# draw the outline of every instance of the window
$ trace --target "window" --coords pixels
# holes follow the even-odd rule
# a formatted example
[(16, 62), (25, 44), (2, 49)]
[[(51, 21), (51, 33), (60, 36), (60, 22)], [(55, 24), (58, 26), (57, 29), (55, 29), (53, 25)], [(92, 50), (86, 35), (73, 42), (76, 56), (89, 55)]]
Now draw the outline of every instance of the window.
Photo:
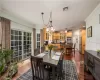
[(29, 57), (31, 54), (31, 33), (25, 32), (24, 33), (23, 39), (24, 37), (23, 43), (24, 41), (23, 48), (24, 54), (24, 58)]
[(11, 30), (11, 48), (14, 52), (14, 54), (12, 56), (12, 60), (15, 61), (19, 61), (29, 57), (31, 53), (31, 33), (14, 30)]
[(37, 33), (37, 48), (40, 48), (40, 33)]

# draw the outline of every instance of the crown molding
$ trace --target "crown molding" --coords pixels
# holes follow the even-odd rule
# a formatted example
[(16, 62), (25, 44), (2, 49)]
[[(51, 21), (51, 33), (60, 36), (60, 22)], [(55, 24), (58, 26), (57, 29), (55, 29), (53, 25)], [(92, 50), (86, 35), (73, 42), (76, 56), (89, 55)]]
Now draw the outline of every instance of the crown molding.
[(36, 24), (35, 28), (38, 29), (43, 29), (43, 27), (44, 29), (43, 24)]
[(18, 16), (17, 16), (3, 8), (0, 8), (0, 16), (10, 19), (12, 22), (15, 22), (26, 26), (32, 28), (36, 28), (36, 25)]
[(0, 12), (4, 11), (3, 10), (1, 6), (0, 7)]

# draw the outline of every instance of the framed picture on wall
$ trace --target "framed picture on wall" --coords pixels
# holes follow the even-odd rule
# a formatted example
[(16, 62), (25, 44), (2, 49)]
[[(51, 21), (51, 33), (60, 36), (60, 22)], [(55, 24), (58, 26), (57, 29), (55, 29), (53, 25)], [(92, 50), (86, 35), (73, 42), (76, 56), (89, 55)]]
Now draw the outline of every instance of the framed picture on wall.
[(88, 29), (87, 27), (87, 37), (92, 37), (92, 27), (91, 25)]

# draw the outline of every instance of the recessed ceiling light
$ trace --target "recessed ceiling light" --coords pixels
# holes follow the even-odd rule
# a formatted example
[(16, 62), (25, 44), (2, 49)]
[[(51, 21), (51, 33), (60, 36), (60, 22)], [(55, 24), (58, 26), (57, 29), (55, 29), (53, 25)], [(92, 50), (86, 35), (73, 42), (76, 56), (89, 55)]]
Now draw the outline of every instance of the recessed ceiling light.
[(65, 7), (64, 6), (63, 11), (67, 11), (68, 9), (68, 7)]

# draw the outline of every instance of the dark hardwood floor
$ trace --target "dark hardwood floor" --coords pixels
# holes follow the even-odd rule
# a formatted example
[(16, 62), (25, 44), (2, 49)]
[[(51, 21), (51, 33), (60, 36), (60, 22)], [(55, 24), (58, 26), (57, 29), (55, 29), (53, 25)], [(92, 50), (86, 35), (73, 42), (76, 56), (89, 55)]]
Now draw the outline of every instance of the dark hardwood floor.
[[(64, 55), (64, 60), (73, 60), (74, 61), (76, 65), (77, 71), (79, 78), (79, 80), (94, 80), (93, 76), (89, 73), (85, 72), (84, 71), (84, 55), (80, 54), (77, 50), (75, 53), (75, 55)], [(28, 61), (25, 61), (22, 63), (17, 64), (19, 65), (19, 72), (15, 75), (16, 76), (12, 79), (15, 80), (21, 75), (27, 71), (31, 66), (30, 65), (30, 60), (26, 60)]]
[(75, 51), (75, 55), (76, 56), (72, 55), (67, 56), (69, 55), (64, 55), (64, 59), (67, 60), (73, 60), (74, 61), (76, 65), (77, 71), (79, 78), (79, 80), (94, 80), (93, 76), (88, 72), (85, 72), (84, 69), (84, 55), (81, 54), (77, 51)]
[[(64, 60), (73, 60), (74, 61), (76, 65), (77, 71), (79, 78), (79, 80), (94, 80), (92, 75), (86, 72), (84, 72), (84, 55), (81, 55), (77, 50), (75, 53), (75, 57), (74, 55), (64, 55)], [(27, 60), (18, 64), (19, 68), (18, 66), (18, 73), (14, 76), (12, 80), (15, 80), (29, 69), (31, 68), (30, 61), (31, 60)], [(1, 80), (1, 79), (0, 78), (0, 80)]]

